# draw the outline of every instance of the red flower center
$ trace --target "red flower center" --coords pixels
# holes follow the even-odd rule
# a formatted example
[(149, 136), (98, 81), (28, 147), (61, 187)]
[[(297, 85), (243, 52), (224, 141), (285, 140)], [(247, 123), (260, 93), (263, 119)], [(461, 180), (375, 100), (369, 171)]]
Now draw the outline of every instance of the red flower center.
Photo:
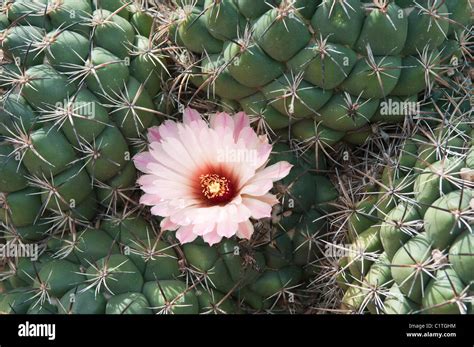
[(199, 176), (202, 196), (205, 198), (206, 202), (212, 205), (223, 204), (231, 201), (235, 194), (234, 183), (233, 185), (232, 180), (223, 175), (213, 173), (211, 174), (203, 174)]

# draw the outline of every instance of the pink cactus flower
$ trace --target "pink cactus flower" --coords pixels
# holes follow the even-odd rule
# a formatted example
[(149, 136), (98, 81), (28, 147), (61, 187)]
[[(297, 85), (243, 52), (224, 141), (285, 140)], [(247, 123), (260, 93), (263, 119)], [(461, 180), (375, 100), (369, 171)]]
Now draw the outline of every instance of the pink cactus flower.
[(272, 148), (266, 136), (258, 136), (251, 127), (248, 116), (242, 112), (232, 116), (226, 113), (219, 113), (211, 116), (208, 124), (197, 111), (189, 108), (184, 111), (183, 124), (168, 120), (158, 127), (150, 128), (148, 134), (149, 150), (135, 156), (134, 161), (137, 168), (144, 173), (137, 181), (144, 193), (140, 202), (151, 207), (151, 214), (163, 217), (161, 228), (165, 230), (176, 230), (176, 236), (181, 243), (193, 242), (200, 235), (210, 246), (236, 234), (240, 238), (250, 239), (254, 230), (250, 218), (255, 219), (270, 217), (272, 208), (278, 201), (274, 195), (269, 193), (274, 182), (288, 175), (292, 166), (287, 162), (280, 162), (266, 167)]

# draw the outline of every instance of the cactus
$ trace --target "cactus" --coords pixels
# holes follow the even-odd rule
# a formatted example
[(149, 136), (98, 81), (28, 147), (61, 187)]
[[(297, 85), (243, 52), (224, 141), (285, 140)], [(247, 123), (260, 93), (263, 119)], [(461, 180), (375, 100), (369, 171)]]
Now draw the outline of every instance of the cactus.
[[(466, 92), (470, 87), (460, 72), (471, 55), (467, 0), (380, 1), (338, 0), (176, 0), (173, 14), (159, 12), (163, 5), (117, 0), (8, 0), (2, 6), (0, 13), (0, 44), (6, 60), (0, 68), (0, 247), (30, 250), (35, 255), (7, 254), (0, 258), (0, 313), (39, 314), (98, 314), (297, 313), (329, 308), (361, 313), (473, 313), (473, 289), (473, 187), (474, 155), (472, 111)], [(138, 202), (136, 190), (137, 172), (131, 158), (148, 146), (147, 130), (175, 113), (175, 100), (205, 109), (216, 104), (226, 112), (246, 111), (259, 134), (270, 134), (275, 141), (269, 164), (285, 161), (294, 166), (288, 175), (272, 187), (278, 200), (269, 219), (251, 220), (255, 231), (249, 241), (233, 237), (210, 246), (200, 237), (181, 246), (173, 231), (159, 229), (161, 220)], [(420, 106), (422, 101), (427, 104), (406, 114), (405, 104)], [(331, 249), (344, 255), (331, 256), (323, 251)], [(207, 91), (206, 101), (196, 97), (200, 91)], [(336, 143), (343, 150), (327, 152)], [(346, 181), (356, 183), (347, 189)]]
[[(9, 233), (25, 234), (31, 240), (73, 228), (77, 225), (86, 224), (97, 216), (98, 204), (114, 210), (127, 201), (135, 189), (136, 173), (131, 158), (138, 150), (136, 146), (145, 136), (145, 129), (154, 124), (159, 124), (163, 115), (154, 105), (153, 98), (160, 93), (167, 76), (165, 61), (157, 38), (151, 33), (155, 22), (154, 12), (138, 3), (132, 4), (120, 1), (54, 0), (50, 1), (7, 1), (2, 7), (2, 27), (0, 33), (0, 43), (7, 61), (2, 63), (0, 77), (3, 92), (0, 101), (0, 152), (1, 157), (0, 218)], [(34, 235), (30, 232), (35, 226), (42, 230)]]
[[(178, 7), (165, 26), (171, 41), (184, 49), (180, 56), (183, 69), (175, 84), (188, 86), (189, 81), (208, 94), (235, 101), (246, 113), (254, 115), (274, 131), (291, 127), (292, 138), (304, 142), (315, 142), (322, 145), (331, 146), (341, 140), (353, 144), (362, 144), (371, 133), (367, 128), (371, 122), (401, 122), (407, 116), (414, 116), (413, 111), (406, 114), (401, 110), (384, 110), (386, 104), (417, 101), (420, 91), (428, 94), (443, 74), (443, 66), (450, 65), (451, 53), (457, 55), (455, 66), (461, 65), (462, 57), (458, 53), (463, 45), (461, 37), (470, 24), (468, 2), (463, 0), (408, 2), (341, 0), (307, 1), (283, 0), (264, 1), (216, 0), (196, 1), (176, 1)], [(444, 49), (445, 45), (456, 47), (452, 50)], [(194, 54), (196, 58), (182, 58)]]
[[(472, 294), (474, 279), (473, 221), (474, 195), (472, 156), (474, 149), (472, 141), (472, 109), (468, 108), (465, 114), (459, 107), (454, 113), (445, 112), (444, 123), (427, 118), (425, 125), (414, 130), (415, 134), (402, 142), (398, 149), (398, 154), (383, 166), (383, 171), (377, 179), (371, 178), (376, 187), (374, 191), (367, 191), (349, 220), (351, 231), (352, 244), (346, 248), (347, 253), (339, 265), (338, 280), (344, 292), (342, 307), (349, 311), (394, 314), (420, 313), (441, 314), (469, 313), (474, 302)], [(463, 117), (457, 117), (455, 113), (461, 113)]]
[(289, 213), (272, 218), (261, 225), (258, 238), (248, 241), (226, 240), (212, 247), (200, 240), (180, 246), (172, 233), (161, 231), (135, 208), (104, 216), (94, 224), (97, 228), (89, 226), (65, 235), (51, 235), (46, 239), (39, 241), (41, 252), (37, 260), (21, 257), (4, 258), (5, 269), (2, 274), (5, 291), (0, 297), (0, 312), (5, 313), (38, 313), (83, 314), (222, 313), (231, 313), (265, 311), (292, 311), (298, 304), (298, 290), (308, 277), (304, 268), (318, 257), (316, 243), (319, 236), (324, 235), (327, 227), (323, 219), (313, 223), (313, 218), (320, 215), (315, 212), (305, 220), (305, 228), (295, 225), (301, 217), (283, 225), (283, 219), (291, 219)]
[[(298, 294), (312, 274), (312, 264), (319, 255), (319, 241), (328, 233), (324, 215), (335, 195), (332, 183), (322, 175), (327, 168), (323, 157), (309, 151), (299, 151), (282, 142), (275, 148), (271, 161), (289, 160), (298, 172), (273, 190), (282, 202), (275, 209), (271, 218), (255, 222), (255, 237), (250, 241), (228, 240), (212, 247), (199, 240), (181, 247), (172, 233), (159, 231), (158, 221), (142, 211), (133, 192), (137, 175), (134, 166), (123, 156), (141, 151), (142, 135), (147, 128), (158, 123), (155, 103), (149, 92), (157, 93), (157, 98), (164, 99), (163, 93), (157, 84), (165, 72), (163, 63), (155, 53), (156, 46), (144, 37), (135, 36), (134, 47), (138, 49), (130, 54), (130, 65), (104, 47), (108, 39), (83, 36), (84, 27), (77, 31), (57, 29), (53, 46), (45, 49), (46, 63), (28, 66), (6, 64), (4, 85), (21, 88), (5, 95), (1, 116), (0, 217), (2, 224), (2, 246), (27, 245), (39, 247), (38, 259), (10, 256), (3, 257), (0, 275), (4, 291), (0, 296), (0, 313), (115, 314), (281, 312), (293, 312), (301, 305)], [(110, 40), (108, 48), (120, 55), (116, 39)], [(77, 47), (77, 55), (67, 54), (66, 47)], [(99, 22), (107, 9), (102, 9), (94, 23)], [(68, 100), (66, 106), (55, 104), (62, 99)], [(127, 26), (127, 21), (116, 19), (120, 26)], [(91, 40), (91, 47), (80, 47)], [(164, 108), (168, 100), (158, 103)]]
[[(296, 167), (297, 173), (274, 189), (282, 203), (276, 206), (271, 218), (255, 222), (255, 237), (249, 241), (227, 240), (211, 248), (200, 239), (180, 247), (172, 232), (159, 232), (158, 221), (141, 211), (134, 192), (137, 173), (130, 158), (142, 150), (146, 129), (161, 122), (162, 109), (169, 110), (161, 85), (167, 73), (159, 39), (152, 32), (153, 20), (147, 25), (142, 18), (149, 13), (136, 5), (126, 6), (120, 1), (101, 1), (102, 8), (94, 8), (96, 3), (85, 0), (80, 2), (58, 2), (44, 13), (44, 7), (29, 9), (28, 16), (35, 16), (35, 22), (13, 20), (2, 32), (7, 42), (20, 39), (14, 35), (20, 30), (29, 31), (35, 37), (23, 36), (23, 42), (12, 49), (4, 41), (2, 46), (13, 63), (2, 66), (2, 85), (6, 88), (1, 113), (0, 219), (2, 223), (2, 247), (25, 244), (38, 247), (39, 259), (10, 256), (4, 257), (1, 277), (5, 290), (1, 297), (0, 311), (8, 313), (112, 314), (131, 313), (225, 313), (276, 311), (293, 312), (301, 305), (298, 294), (312, 274), (311, 264), (319, 255), (318, 243), (326, 234), (327, 225), (323, 216), (335, 196), (331, 182), (322, 175), (327, 166), (322, 157), (296, 150), (281, 142), (271, 157), (276, 162), (285, 157)], [(73, 21), (63, 15), (70, 5), (82, 15)], [(7, 6), (9, 16), (18, 9)], [(32, 29), (38, 18), (44, 23)]]
[[(309, 150), (302, 152), (291, 148), (289, 144), (281, 142), (274, 147), (271, 157), (272, 162), (287, 160), (294, 165), (295, 173), (273, 189), (281, 203), (275, 206), (271, 217), (254, 222), (255, 231), (251, 240), (229, 239), (211, 247), (200, 238), (191, 243), (180, 245), (173, 232), (159, 230), (160, 219), (151, 217), (136, 201), (134, 195), (124, 198), (122, 207), (105, 205), (98, 209), (93, 208), (90, 217), (85, 219), (74, 218), (77, 213), (90, 210), (79, 205), (71, 211), (64, 202), (71, 196), (82, 195), (86, 204), (92, 191), (99, 197), (104, 195), (106, 189), (100, 185), (89, 186), (88, 174), (92, 168), (105, 177), (116, 166), (101, 165), (87, 166), (82, 171), (77, 163), (53, 176), (57, 194), (48, 200), (49, 194), (36, 194), (29, 176), (2, 175), (2, 185), (12, 190), (18, 188), (19, 192), (5, 193), (5, 208), (0, 210), (6, 230), (2, 234), (5, 247), (24, 244), (38, 247), (38, 259), (8, 255), (2, 259), (4, 269), (0, 274), (4, 289), (0, 302), (0, 312), (11, 313), (107, 314), (204, 313), (279, 312), (296, 312), (306, 305), (300, 301), (300, 294), (314, 273), (314, 263), (320, 255), (321, 241), (328, 236), (328, 227), (324, 214), (331, 209), (331, 202), (337, 197), (333, 185), (323, 174), (328, 169), (324, 158)], [(18, 164), (5, 155), (4, 173), (16, 172)], [(120, 132), (118, 127), (105, 127), (99, 135), (106, 138)], [(65, 146), (71, 143), (64, 134), (61, 140), (47, 136), (45, 141), (60, 141)], [(42, 161), (24, 168), (25, 172), (34, 168), (44, 170)], [(123, 174), (134, 182), (138, 178), (134, 169)], [(60, 164), (70, 162), (60, 157), (50, 156)], [(118, 184), (123, 181), (120, 174), (110, 179)], [(8, 154), (12, 149), (10, 144), (4, 151)], [(44, 145), (46, 154), (51, 146)], [(71, 156), (77, 155), (73, 147)], [(110, 151), (111, 159), (116, 151)]]

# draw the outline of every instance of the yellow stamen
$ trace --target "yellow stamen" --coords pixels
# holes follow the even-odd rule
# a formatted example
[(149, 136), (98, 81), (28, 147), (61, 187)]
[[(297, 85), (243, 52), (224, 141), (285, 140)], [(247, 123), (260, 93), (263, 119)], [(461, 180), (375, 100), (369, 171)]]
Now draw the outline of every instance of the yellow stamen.
[(229, 183), (228, 179), (222, 176), (215, 174), (200, 175), (200, 181), (203, 195), (208, 199), (212, 199), (224, 196), (225, 194), (229, 193)]

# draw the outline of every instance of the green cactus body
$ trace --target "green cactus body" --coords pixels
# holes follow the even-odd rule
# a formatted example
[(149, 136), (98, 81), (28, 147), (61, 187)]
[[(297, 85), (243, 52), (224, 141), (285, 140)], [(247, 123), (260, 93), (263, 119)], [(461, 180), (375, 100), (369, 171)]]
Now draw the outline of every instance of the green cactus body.
[[(380, 117), (382, 102), (392, 97), (415, 98), (409, 102), (418, 103), (417, 94), (431, 88), (442, 65), (441, 58), (451, 59), (450, 52), (441, 48), (450, 40), (455, 40), (455, 33), (460, 33), (469, 21), (466, 16), (469, 11), (467, 1), (451, 1), (446, 4), (436, 0), (426, 0), (416, 4), (412, 2), (375, 2), (369, 5), (358, 0), (325, 0), (321, 3), (310, 1), (273, 1), (207, 0), (203, 2), (177, 2), (178, 8), (171, 18), (170, 39), (197, 56), (200, 66), (193, 65), (194, 80), (199, 79), (201, 88), (223, 99), (238, 100), (242, 109), (263, 119), (271, 129), (276, 130), (291, 126), (292, 136), (298, 139), (326, 140), (324, 144), (330, 146), (340, 141), (361, 145), (371, 135), (370, 131), (362, 131), (367, 124), (383, 121), (402, 122), (408, 116), (392, 109)], [(321, 125), (310, 132), (309, 120), (314, 119)], [(403, 103), (403, 99), (393, 98), (393, 104)], [(254, 108), (248, 103), (256, 101)], [(213, 62), (211, 70), (209, 60)]]
[[(362, 312), (397, 314), (424, 313), (433, 314), (451, 314), (468, 313), (472, 304), (471, 300), (474, 269), (473, 236), (472, 229), (473, 189), (469, 156), (472, 152), (471, 126), (458, 119), (453, 121), (453, 129), (464, 129), (453, 135), (447, 130), (448, 136), (437, 137), (439, 143), (416, 135), (405, 140), (399, 155), (394, 161), (396, 165), (384, 168), (377, 206), (383, 201), (384, 211), (378, 214), (380, 219), (378, 236), (381, 242), (377, 252), (384, 252), (383, 256), (372, 258), (374, 248), (369, 248), (362, 254), (371, 258), (371, 262), (365, 262), (367, 270), (363, 269), (361, 260), (350, 257), (346, 260), (352, 276), (337, 277), (344, 291), (343, 306), (353, 311)], [(356, 236), (355, 243), (364, 244), (370, 228)], [(432, 158), (420, 165), (420, 153), (429, 149), (430, 153), (423, 158)], [(358, 228), (360, 223), (356, 221), (349, 221), (353, 228)], [(448, 152), (436, 152), (440, 147), (447, 148)], [(438, 129), (432, 129), (433, 133), (444, 134)], [(442, 127), (451, 128), (449, 121)], [(393, 202), (387, 205), (388, 196)]]
[[(0, 213), (0, 218), (6, 226), (8, 240), (14, 234), (26, 241), (40, 240), (68, 229), (75, 231), (76, 223), (82, 227), (97, 216), (99, 203), (109, 209), (120, 208), (133, 192), (136, 180), (136, 172), (132, 162), (132, 144), (142, 138), (147, 128), (161, 123), (153, 100), (160, 91), (167, 76), (164, 56), (149, 33), (154, 20), (147, 9), (121, 1), (61, 0), (50, 4), (44, 1), (17, 1), (6, 4), (0, 17), (1, 27), (0, 44), (6, 58), (13, 62), (2, 66), (1, 86), (5, 93), (0, 102)], [(49, 225), (45, 220), (53, 220)]]

